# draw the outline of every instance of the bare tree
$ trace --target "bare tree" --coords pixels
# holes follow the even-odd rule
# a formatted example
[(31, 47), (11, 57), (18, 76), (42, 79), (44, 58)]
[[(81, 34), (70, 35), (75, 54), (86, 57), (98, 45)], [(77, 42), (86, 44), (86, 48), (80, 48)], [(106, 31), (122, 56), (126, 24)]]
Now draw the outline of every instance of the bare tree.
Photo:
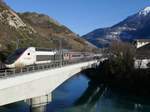
[(118, 41), (113, 41), (110, 47), (109, 52), (110, 56), (109, 54), (109, 59), (113, 61), (117, 67), (115, 68), (119, 70), (118, 71), (126, 72), (134, 69), (134, 63), (135, 51), (136, 51), (134, 47), (134, 46), (129, 43), (126, 43)]

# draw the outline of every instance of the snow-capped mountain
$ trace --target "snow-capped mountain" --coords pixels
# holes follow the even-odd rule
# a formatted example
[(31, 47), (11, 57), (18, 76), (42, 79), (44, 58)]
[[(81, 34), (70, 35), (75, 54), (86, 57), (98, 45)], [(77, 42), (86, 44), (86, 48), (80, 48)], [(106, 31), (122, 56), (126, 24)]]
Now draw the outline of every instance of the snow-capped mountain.
[(150, 7), (147, 7), (141, 10), (137, 13), (133, 15), (128, 17), (124, 20), (117, 24), (111, 27), (107, 28), (103, 28), (97, 29), (83, 36), (83, 38), (84, 38), (91, 42), (99, 47), (105, 46), (109, 44), (112, 40), (117, 40), (130, 41), (137, 38), (150, 38)]

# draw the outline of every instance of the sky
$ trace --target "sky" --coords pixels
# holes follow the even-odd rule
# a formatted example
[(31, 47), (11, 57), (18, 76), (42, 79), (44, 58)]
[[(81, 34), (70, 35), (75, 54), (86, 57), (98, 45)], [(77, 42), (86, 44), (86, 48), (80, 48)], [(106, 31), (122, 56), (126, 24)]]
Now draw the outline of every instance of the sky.
[(98, 28), (109, 27), (121, 21), (127, 17), (137, 12), (145, 7), (150, 6), (150, 0), (5, 0), (6, 3), (14, 10), (18, 12), (27, 12), (25, 11), (42, 13), (48, 15), (59, 22), (60, 23), (66, 26), (71, 29), (71, 30), (77, 34), (81, 35), (81, 36), (94, 30)]

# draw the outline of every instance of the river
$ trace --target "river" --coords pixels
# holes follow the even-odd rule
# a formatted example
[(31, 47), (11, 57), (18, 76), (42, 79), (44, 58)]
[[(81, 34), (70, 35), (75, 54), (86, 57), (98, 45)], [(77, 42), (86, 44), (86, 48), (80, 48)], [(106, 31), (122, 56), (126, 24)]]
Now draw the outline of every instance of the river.
[[(146, 98), (141, 98), (133, 96), (128, 95), (125, 91), (117, 91), (104, 86), (103, 84), (98, 86), (96, 85), (88, 79), (82, 74), (78, 74), (67, 81), (60, 86), (52, 93), (53, 99), (46, 107), (46, 112), (150, 112), (150, 100)], [(27, 104), (22, 101), (23, 102), (19, 102), (1, 107), (0, 108), (0, 112), (30, 112), (30, 108)]]

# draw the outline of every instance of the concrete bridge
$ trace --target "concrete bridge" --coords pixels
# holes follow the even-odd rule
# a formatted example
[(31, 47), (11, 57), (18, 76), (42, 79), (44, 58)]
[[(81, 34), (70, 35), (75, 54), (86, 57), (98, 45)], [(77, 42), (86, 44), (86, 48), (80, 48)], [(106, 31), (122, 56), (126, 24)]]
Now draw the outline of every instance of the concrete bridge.
[(0, 106), (24, 100), (34, 108), (39, 106), (44, 105), (52, 100), (51, 93), (54, 90), (65, 81), (72, 77), (74, 75), (80, 72), (85, 69), (95, 67), (99, 62), (105, 60), (103, 59), (98, 60), (93, 60), (76, 63), (69, 64), (67, 63), (61, 63), (61, 65), (60, 67), (60, 63), (48, 64), (40, 66), (34, 66), (26, 68), (19, 70), (8, 70), (4, 72), (1, 71), (0, 74), (1, 78), (0, 79)]

